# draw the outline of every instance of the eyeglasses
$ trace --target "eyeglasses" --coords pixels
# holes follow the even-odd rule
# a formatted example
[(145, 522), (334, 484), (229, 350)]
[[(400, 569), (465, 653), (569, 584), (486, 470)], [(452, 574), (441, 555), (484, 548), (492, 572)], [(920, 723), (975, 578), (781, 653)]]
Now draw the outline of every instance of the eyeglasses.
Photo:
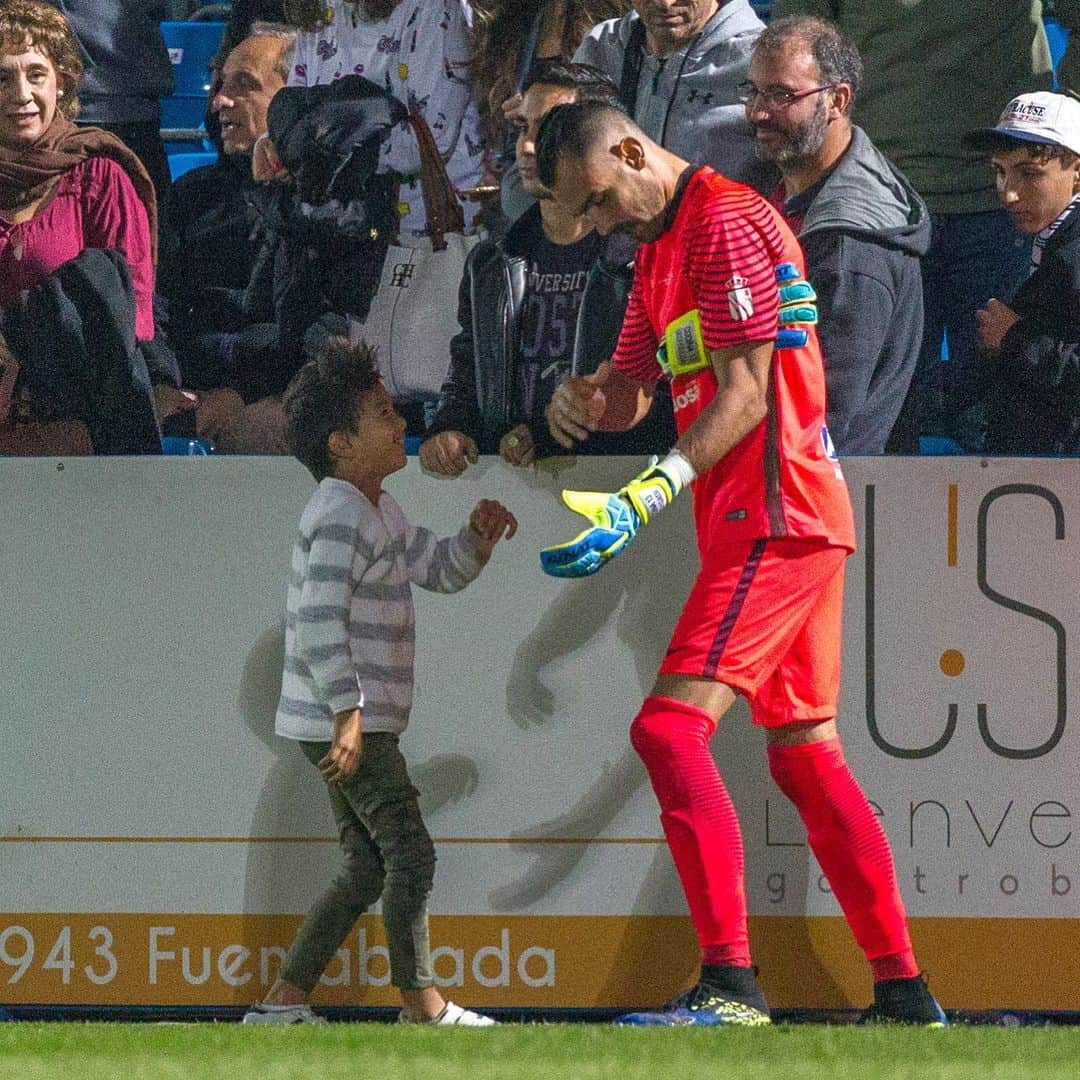
[(748, 104), (754, 101), (760, 101), (770, 111), (787, 109), (799, 100), (814, 94), (835, 88), (837, 84), (833, 83), (798, 91), (781, 89), (761, 90), (749, 81), (743, 81), (736, 88), (736, 96), (740, 102)]

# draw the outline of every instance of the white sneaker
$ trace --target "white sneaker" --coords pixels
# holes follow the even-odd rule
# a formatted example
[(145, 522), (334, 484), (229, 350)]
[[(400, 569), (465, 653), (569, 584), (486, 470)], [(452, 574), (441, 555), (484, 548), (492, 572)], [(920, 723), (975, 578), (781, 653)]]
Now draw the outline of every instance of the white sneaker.
[(447, 1002), (442, 1012), (434, 1019), (421, 1019), (408, 1015), (403, 1009), (399, 1014), (398, 1023), (424, 1024), (438, 1026), (494, 1026), (498, 1023), (491, 1018), (468, 1009), (463, 1008), (451, 1002)]
[(326, 1020), (313, 1012), (308, 1004), (283, 1005), (274, 1005), (257, 1003), (243, 1016), (242, 1023), (251, 1025), (266, 1024), (327, 1024)]

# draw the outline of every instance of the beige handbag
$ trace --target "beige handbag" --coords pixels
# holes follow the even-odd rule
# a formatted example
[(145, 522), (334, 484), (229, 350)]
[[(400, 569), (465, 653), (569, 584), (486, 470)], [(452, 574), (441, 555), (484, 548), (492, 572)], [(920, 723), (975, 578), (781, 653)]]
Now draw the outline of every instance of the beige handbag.
[(449, 368), (451, 338), (460, 330), (457, 321), (459, 287), (468, 255), (480, 237), (464, 235), (464, 213), (431, 132), (422, 115), (414, 107), (409, 118), (420, 148), (422, 190), (429, 236), (400, 239), (388, 248), (378, 288), (365, 321), (350, 323), (350, 338), (354, 343), (362, 340), (376, 350), (377, 362), (386, 387), (397, 402), (436, 400)]

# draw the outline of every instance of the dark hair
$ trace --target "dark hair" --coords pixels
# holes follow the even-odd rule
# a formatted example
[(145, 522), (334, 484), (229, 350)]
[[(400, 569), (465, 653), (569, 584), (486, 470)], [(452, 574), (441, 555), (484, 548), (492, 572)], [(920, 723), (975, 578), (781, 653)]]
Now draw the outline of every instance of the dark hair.
[(1038, 143), (1011, 136), (1005, 133), (987, 132), (981, 146), (988, 155), (1013, 152), (1019, 150), (1027, 150), (1028, 159), (1041, 165), (1057, 159), (1060, 163), (1062, 168), (1066, 170), (1073, 167), (1080, 155), (1063, 145)]
[(380, 381), (373, 350), (363, 342), (353, 345), (344, 337), (336, 336), (325, 339), (312, 360), (297, 373), (285, 391), (282, 402), (286, 420), (285, 439), (290, 452), (310, 471), (317, 481), (333, 474), (335, 465), (328, 441), (333, 432), (356, 430), (356, 415), (364, 396), (375, 388)]
[(541, 183), (550, 190), (555, 185), (558, 160), (567, 157), (582, 158), (593, 148), (603, 134), (615, 124), (633, 129), (635, 126), (622, 110), (602, 101), (594, 100), (558, 105), (545, 115), (538, 130), (535, 149), (538, 175)]
[[(284, 0), (284, 13), (287, 23), (305, 31), (310, 31), (321, 25), (327, 11), (326, 0)], [(378, 22), (388, 17), (402, 0), (348, 0), (362, 19), (369, 22)]]
[(62, 92), (57, 102), (57, 110), (68, 119), (75, 119), (79, 111), (78, 91), (83, 77), (84, 68), (76, 38), (66, 18), (52, 5), (35, 0), (5, 0), (0, 9), (0, 54), (6, 55), (13, 44), (21, 53), (23, 43), (29, 41), (30, 45), (48, 58), (56, 71), (58, 88)]
[[(474, 92), (488, 141), (499, 140), (503, 124), (500, 104), (514, 92), (516, 77), (522, 63), (527, 40), (536, 17), (538, 6), (536, 0), (474, 0), (470, 73)], [(560, 0), (557, 4), (549, 5), (549, 12), (561, 7), (561, 32), (557, 59), (567, 61), (572, 58), (588, 31), (601, 22), (621, 17), (631, 10), (630, 0)]]
[(767, 52), (775, 54), (793, 42), (805, 46), (812, 56), (818, 68), (823, 82), (827, 84), (844, 83), (850, 87), (853, 102), (861, 86), (863, 77), (863, 63), (857, 47), (833, 23), (814, 17), (792, 16), (772, 21), (761, 34), (753, 46), (754, 53)]
[(576, 91), (576, 101), (599, 101), (621, 109), (618, 97), (619, 87), (605, 71), (591, 64), (567, 62), (556, 59), (545, 59), (534, 64), (523, 87), (524, 92), (536, 85), (553, 86)]

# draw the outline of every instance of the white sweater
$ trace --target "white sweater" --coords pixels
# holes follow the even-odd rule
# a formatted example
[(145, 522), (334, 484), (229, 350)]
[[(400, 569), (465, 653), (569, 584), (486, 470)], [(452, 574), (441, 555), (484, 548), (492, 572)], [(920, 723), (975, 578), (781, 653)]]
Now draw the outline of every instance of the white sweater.
[(410, 526), (397, 502), (384, 491), (376, 507), (350, 483), (326, 477), (306, 505), (292, 556), (292, 574), (288, 585), (283, 683), (276, 719), (276, 733), (287, 738), (306, 741), (331, 741), (334, 713), (362, 707), (364, 732), (403, 732), (412, 704), (415, 637), (411, 583), (444, 594), (458, 591), (478, 575), (484, 564), (465, 527), (455, 537), (439, 540), (428, 530)]
[[(357, 73), (385, 89), (407, 107), (415, 104), (429, 124), (453, 185), (459, 189), (478, 185), (483, 171), (484, 144), (469, 73), (472, 10), (467, 0), (406, 0), (381, 22), (367, 22), (359, 16), (356, 6), (343, 0), (326, 0), (326, 19), (315, 30), (299, 32), (293, 70), (288, 81), (293, 86), (317, 86)], [(391, 169), (405, 175), (400, 194), (401, 230), (403, 236), (422, 236), (427, 224), (419, 178), (420, 166), (419, 149), (411, 128), (405, 121), (394, 128), (381, 148), (381, 170)], [(477, 203), (465, 202), (463, 207), (468, 225), (478, 209)]]

